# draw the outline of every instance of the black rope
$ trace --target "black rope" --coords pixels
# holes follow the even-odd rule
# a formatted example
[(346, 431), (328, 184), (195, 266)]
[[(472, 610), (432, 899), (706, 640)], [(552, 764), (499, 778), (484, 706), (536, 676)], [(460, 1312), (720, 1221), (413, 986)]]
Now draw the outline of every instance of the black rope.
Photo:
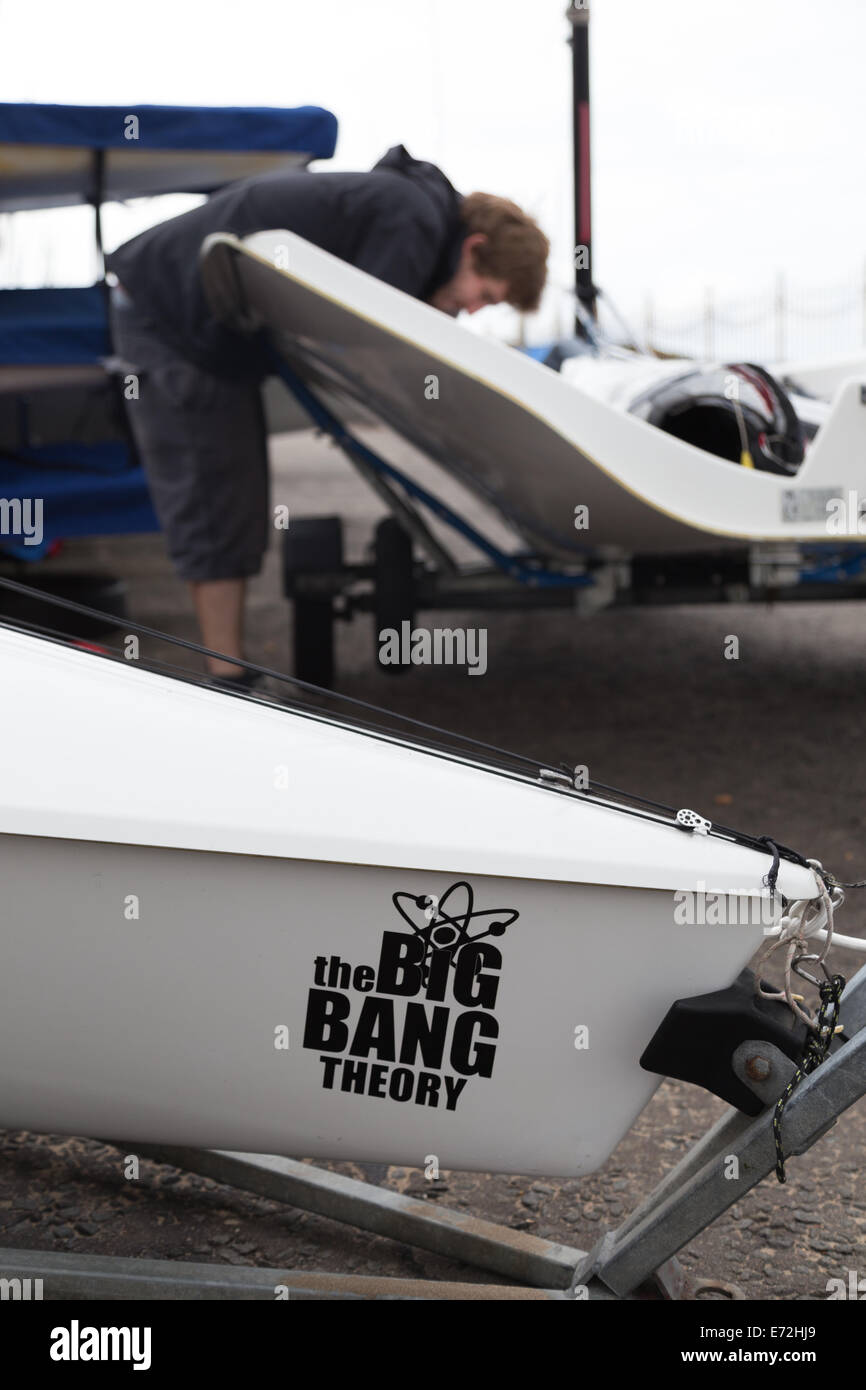
[[(247, 702), (264, 705), (272, 709), (289, 709), (301, 717), (319, 720), (339, 720), (342, 727), (357, 727), (370, 736), (392, 741), (400, 736), (392, 728), (369, 721), (353, 723), (331, 711), (312, 704), (288, 703), (254, 687), (240, 686), (225, 678), (214, 676), (205, 681), (196, 671), (168, 662), (150, 658), (136, 663), (140, 668), (199, 688), (212, 685), (220, 691)], [(79, 648), (79, 641), (67, 633), (39, 624), (18, 619), (15, 626), (70, 647)], [(430, 755), (447, 757), (464, 756), (451, 745), (427, 739), (421, 745)], [(93, 645), (99, 647), (98, 655), (126, 666), (130, 664), (120, 648), (109, 646), (101, 640)], [(526, 773), (490, 762), (483, 764), (491, 773), (511, 777)], [(324, 698), (341, 698), (338, 693), (322, 689), (321, 693)], [(529, 760), (534, 773), (538, 772), (540, 762)], [(463, 735), (453, 734), (452, 739), (462, 739)], [(520, 754), (502, 755), (520, 759)]]
[[(778, 876), (783, 854), (786, 859), (807, 868), (812, 867), (807, 860), (797, 852), (767, 836), (762, 836), (757, 839), (756, 844), (765, 846), (772, 856), (772, 864), (763, 880), (764, 885), (769, 889), (771, 903), (775, 900)], [(826, 882), (828, 876), (822, 872), (821, 876)], [(787, 901), (782, 894), (783, 903)]]
[(510, 752), (471, 737), (433, 725), (395, 711), (389, 711), (370, 702), (338, 692), (328, 690), (290, 675), (245, 659), (224, 654), (187, 639), (155, 629), (126, 617), (122, 618), (59, 596), (35, 589), (4, 577), (0, 577), (0, 586), (30, 598), (38, 599), (90, 618), (106, 622), (112, 627), (119, 627), (162, 641), (168, 642), (201, 655), (234, 664), (248, 671), (289, 683), (308, 693), (343, 702), (363, 710), (397, 719), (427, 732), (462, 741), (471, 746), (502, 757), (518, 760), (537, 771), (539, 762), (524, 755)]
[[(822, 982), (819, 988), (821, 1003), (817, 1017), (817, 1029), (810, 1032), (800, 1064), (776, 1104), (773, 1120), (773, 1130), (776, 1158), (775, 1170), (778, 1181), (782, 1184), (786, 1183), (785, 1161), (782, 1137), (782, 1120), (786, 1106), (798, 1085), (826, 1059), (839, 1019), (840, 1000), (847, 980), (840, 975), (833, 975)], [(832, 1010), (830, 1018), (827, 1013)]]
[[(499, 770), (516, 774), (513, 763), (532, 771), (533, 781), (537, 781), (539, 770), (550, 764), (429, 723), (341, 692), (331, 691), (257, 663), (221, 653), (197, 643), (115, 614), (111, 614), (0, 576), (0, 586), (27, 598), (40, 600), (88, 618), (175, 645), (200, 655), (231, 663), (247, 671), (287, 683), (306, 693), (400, 722), (447, 742), (434, 744), (438, 752), (468, 756), (454, 749), (454, 741), (513, 765)], [(676, 810), (671, 806), (590, 779), (587, 789), (573, 789), (576, 795), (599, 794), (623, 798), (619, 808), (627, 815), (658, 819), (658, 813), (670, 818), (663, 822), (678, 828)], [(779, 874), (775, 855), (808, 868), (807, 860), (797, 852), (766, 837), (755, 837), (713, 821), (711, 833), (749, 848), (766, 850), (770, 846), (775, 860), (766, 880), (774, 885)], [(180, 668), (165, 667), (169, 672), (176, 671), (182, 680), (202, 684), (197, 675)], [(359, 727), (380, 736), (400, 737), (394, 732), (358, 722)], [(296, 702), (287, 707), (321, 716), (322, 710)], [(253, 691), (231, 691), (235, 698), (257, 699)], [(68, 634), (56, 634), (54, 640), (75, 643)], [(651, 818), (643, 808), (648, 808), (655, 814)], [(152, 667), (163, 664), (148, 662)], [(14, 626), (19, 620), (10, 619)]]
[[(538, 771), (547, 765), (541, 760), (490, 745), (458, 732), (442, 729), (414, 718), (335, 691), (313, 685), (279, 672), (215, 652), (179, 637), (112, 615), (37, 590), (27, 589), (27, 593), (89, 616), (103, 618), (118, 626), (151, 635), (207, 655), (214, 655), (241, 664), (252, 673), (265, 675), (297, 685), (327, 700), (349, 703), (394, 720), (399, 720), (432, 734), (441, 733), (448, 742), (439, 742), (427, 737), (422, 745), (427, 751), (444, 756), (455, 756), (454, 741), (495, 754), (506, 764), (510, 761), (530, 767), (536, 781)], [(279, 708), (291, 708), (294, 712), (319, 718), (341, 717), (317, 706), (282, 702), (276, 705), (260, 690), (211, 677), (206, 683), (198, 673), (172, 663), (149, 658), (137, 663), (141, 668), (198, 686), (219, 681), (219, 688), (233, 696)], [(640, 811), (627, 804), (628, 799), (674, 816), (673, 808), (599, 782), (591, 782), (586, 791), (601, 791), (627, 799), (620, 807), (626, 814), (643, 815)], [(17, 617), (15, 626), (69, 646), (78, 647), (77, 639), (67, 632)], [(367, 720), (357, 722), (357, 727), (374, 736), (393, 739), (397, 736), (393, 728)], [(99, 639), (100, 654), (128, 665), (123, 650)], [(484, 766), (506, 775), (517, 775), (517, 768), (489, 763)], [(12, 587), (13, 582), (0, 578), (0, 585)], [(14, 584), (16, 590), (27, 587)]]
[(771, 852), (773, 858), (771, 868), (765, 876), (763, 881), (765, 886), (769, 889), (771, 902), (775, 899), (777, 881), (781, 860), (780, 850), (776, 843), (768, 836), (758, 837)]
[[(153, 628), (125, 617), (120, 618), (74, 601), (30, 587), (0, 576), (0, 586), (32, 599), (38, 599), (90, 618), (107, 622), (114, 627), (121, 626), (126, 630), (171, 643), (204, 656), (230, 662), (248, 671), (289, 683), (310, 694), (343, 703), (376, 715), (398, 720), (424, 732), (460, 742), (470, 747), (509, 761), (517, 762), (537, 773), (543, 762), (412, 717), (339, 692), (329, 690), (243, 658), (230, 657), (188, 639)], [(591, 780), (589, 787), (616, 795), (666, 813), (672, 817), (676, 814), (674, 808)], [(640, 814), (632, 808), (624, 806), (632, 814)], [(64, 635), (63, 640), (69, 641), (68, 635)]]

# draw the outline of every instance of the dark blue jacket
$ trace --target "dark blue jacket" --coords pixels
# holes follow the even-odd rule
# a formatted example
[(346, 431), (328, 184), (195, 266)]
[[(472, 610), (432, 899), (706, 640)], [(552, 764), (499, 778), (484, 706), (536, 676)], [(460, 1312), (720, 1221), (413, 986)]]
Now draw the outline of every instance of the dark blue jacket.
[(217, 323), (208, 310), (199, 273), (199, 250), (207, 234), (225, 232), (241, 237), (266, 229), (287, 229), (418, 299), (426, 299), (454, 273), (466, 231), (460, 219), (461, 198), (437, 166), (412, 158), (401, 144), (390, 149), (370, 172), (287, 170), (249, 178), (222, 188), (199, 207), (139, 234), (107, 257), (106, 263), (132, 298), (139, 314), (183, 355), (216, 374), (261, 375), (262, 365), (251, 343)]

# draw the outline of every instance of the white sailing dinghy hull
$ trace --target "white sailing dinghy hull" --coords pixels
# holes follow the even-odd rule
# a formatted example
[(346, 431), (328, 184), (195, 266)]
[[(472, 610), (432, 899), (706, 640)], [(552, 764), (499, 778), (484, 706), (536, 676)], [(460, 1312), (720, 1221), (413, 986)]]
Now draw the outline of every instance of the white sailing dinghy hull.
[(239, 240), (220, 233), (207, 238), (202, 249), (202, 281), (214, 313), (234, 327), (266, 328), (276, 349), (307, 385), (360, 403), (503, 516), (525, 541), (545, 556), (571, 562), (590, 551), (609, 554), (713, 553), (754, 543), (809, 543), (861, 539), (855, 518), (828, 531), (826, 501), (863, 490), (866, 479), (866, 412), (863, 408), (864, 358), (835, 365), (829, 375), (803, 369), (801, 388), (832, 391), (832, 407), (795, 476), (739, 467), (654, 426), (609, 398), (606, 385), (610, 372), (635, 386), (647, 373), (668, 372), (667, 365), (636, 356), (633, 363), (576, 360), (563, 375), (497, 342), (466, 331), (460, 323), (284, 230), (273, 230)]
[[(0, 991), (0, 1125), (7, 1128), (303, 1156), (460, 1168), (577, 1176), (600, 1166), (647, 1102), (660, 1080), (640, 1068), (639, 1058), (674, 999), (727, 986), (761, 943), (760, 900), (769, 857), (727, 840), (692, 833), (333, 721), (218, 693), (0, 627), (1, 705), (7, 737), (0, 797), (0, 867), (4, 889)], [(683, 922), (682, 893), (717, 895), (728, 924)], [(778, 887), (791, 899), (816, 895), (812, 872), (783, 860)]]

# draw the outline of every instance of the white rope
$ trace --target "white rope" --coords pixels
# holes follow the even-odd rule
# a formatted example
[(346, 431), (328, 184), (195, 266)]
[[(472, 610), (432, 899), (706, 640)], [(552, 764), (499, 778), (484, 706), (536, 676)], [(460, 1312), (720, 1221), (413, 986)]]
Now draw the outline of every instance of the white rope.
[[(817, 1017), (800, 1006), (804, 996), (794, 994), (792, 987), (792, 971), (819, 986), (821, 982), (801, 968), (805, 961), (813, 961), (827, 973), (824, 962), (834, 940), (834, 911), (844, 902), (844, 894), (838, 886), (828, 889), (822, 865), (816, 860), (807, 860), (813, 870), (819, 891), (818, 899), (805, 899), (795, 902), (780, 920), (774, 937), (758, 958), (758, 977), (761, 966), (780, 948), (785, 948), (784, 990), (772, 992), (761, 990), (759, 982), (757, 988), (762, 998), (785, 1001), (793, 1013), (813, 1031), (817, 1029)], [(818, 953), (809, 951), (809, 945), (822, 940), (823, 944)], [(837, 944), (854, 938), (836, 938)], [(866, 942), (859, 942), (859, 949), (866, 949)]]

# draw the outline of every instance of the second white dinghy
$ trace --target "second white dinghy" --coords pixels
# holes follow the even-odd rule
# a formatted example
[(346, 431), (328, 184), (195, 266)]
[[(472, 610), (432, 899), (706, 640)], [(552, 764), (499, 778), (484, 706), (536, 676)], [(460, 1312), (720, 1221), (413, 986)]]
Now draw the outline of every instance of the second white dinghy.
[[(717, 409), (681, 412), (689, 397), (663, 408), (656, 396), (660, 385), (694, 373), (699, 364), (667, 362), (637, 354), (572, 359), (557, 373), (493, 340), (466, 331), (459, 322), (282, 229), (238, 239), (220, 233), (209, 237), (202, 246), (202, 283), (215, 316), (236, 329), (266, 329), (279, 360), (316, 393), (327, 390), (354, 409), (360, 404), (495, 510), (537, 553), (565, 563), (588, 555), (713, 554), (757, 544), (804, 545), (862, 541), (855, 514), (828, 531), (827, 501), (863, 489), (866, 424), (863, 400), (865, 363), (862, 356), (821, 371), (789, 365), (781, 370), (798, 386), (802, 425), (812, 442), (802, 461), (773, 471), (737, 466), (708, 448)], [(755, 367), (733, 370), (732, 383), (748, 417), (750, 392), (774, 397), (772, 416), (794, 413), (781, 386)], [(576, 525), (576, 504), (584, 508), (592, 523)], [(828, 393), (823, 402), (808, 402), (812, 390)], [(719, 394), (731, 388), (723, 371)], [(769, 435), (783, 424), (761, 426)]]
[[(580, 1176), (603, 1163), (660, 1083), (640, 1060), (675, 1000), (727, 988), (763, 941), (775, 852), (690, 816), (625, 805), (595, 791), (578, 791), (563, 770), (467, 749), (460, 753), (360, 727), (348, 719), (229, 694), (7, 627), (0, 627), (0, 707), (6, 731), (0, 792), (0, 850), (5, 904), (0, 952), (0, 1125), (7, 1128), (269, 1153), (421, 1165), (434, 1153), (442, 1167)], [(811, 911), (824, 887), (809, 865), (775, 855), (776, 894)], [(713, 898), (715, 914), (693, 908)]]

